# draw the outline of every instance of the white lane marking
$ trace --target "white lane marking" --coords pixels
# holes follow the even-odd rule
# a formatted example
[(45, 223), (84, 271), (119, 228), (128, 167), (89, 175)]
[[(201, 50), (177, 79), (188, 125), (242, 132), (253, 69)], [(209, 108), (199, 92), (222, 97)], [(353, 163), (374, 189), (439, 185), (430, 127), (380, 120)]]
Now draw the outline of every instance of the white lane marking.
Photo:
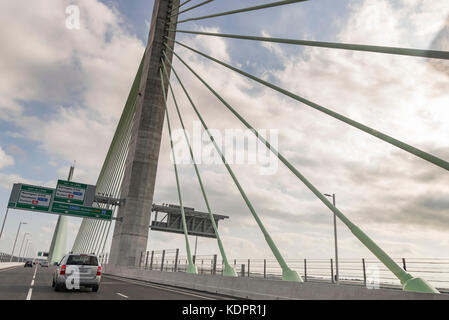
[(37, 270), (37, 266), (35, 269), (35, 271), (33, 277), (33, 279), (31, 285), (32, 287), (34, 284), (34, 280), (36, 276), (38, 268)]
[(26, 300), (31, 300), (32, 292), (32, 290), (34, 289), (30, 288), (27, 295)]
[(115, 293), (118, 295), (125, 298), (129, 298), (129, 297), (120, 293)]
[[(152, 284), (139, 282), (128, 279), (126, 279), (116, 278), (116, 280), (122, 281), (144, 286), (150, 287), (162, 290), (173, 292), (180, 294), (188, 295), (208, 300), (218, 300), (213, 298), (210, 297), (199, 295), (184, 291), (180, 290), (171, 289), (158, 285), (154, 285)], [(110, 276), (109, 276), (109, 277), (113, 278)]]
[(30, 285), (31, 287), (28, 292), (26, 299), (27, 300), (31, 300), (33, 288), (35, 282), (35, 278), (37, 273), (37, 268), (36, 266), (33, 276), (33, 278)]

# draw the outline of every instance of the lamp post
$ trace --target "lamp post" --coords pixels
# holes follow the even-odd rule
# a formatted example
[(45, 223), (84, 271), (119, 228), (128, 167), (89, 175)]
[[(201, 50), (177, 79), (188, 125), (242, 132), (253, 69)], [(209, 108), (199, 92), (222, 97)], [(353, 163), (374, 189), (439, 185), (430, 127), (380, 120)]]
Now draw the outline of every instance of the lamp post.
[[(336, 269), (335, 280), (338, 284), (339, 278), (339, 270), (338, 255), (338, 251), (337, 232), (337, 221), (335, 212), (333, 216), (334, 220), (334, 235), (335, 255), (335, 263)], [(334, 207), (336, 206), (336, 201), (335, 194), (324, 194), (325, 196), (333, 198), (332, 199)]]
[(23, 256), (21, 262), (25, 260), (26, 259), (26, 255), (28, 247), (28, 245), (32, 242), (28, 242), (32, 239), (27, 238), (26, 241), (23, 253)]
[(25, 239), (26, 236), (30, 234), (29, 233), (25, 233), (22, 240), (21, 246), (20, 248), (18, 257), (19, 257), (18, 261), (19, 263), (19, 259), (20, 261), (21, 259), (22, 250)]
[(0, 232), (0, 239), (2, 235), (3, 233), (4, 227), (6, 222), (7, 216), (8, 218), (9, 206), (6, 210), (6, 212), (2, 225)]
[(21, 227), (22, 224), (28, 224), (25, 222), (20, 222), (19, 225), (15, 240), (12, 251), (10, 259), (10, 262), (12, 262), (13, 258), (13, 256), (15, 248), (17, 241), (17, 240)]
[(25, 256), (27, 256), (31, 246), (32, 242), (31, 241), (27, 243), (26, 252), (25, 250), (24, 258), (28, 258)]

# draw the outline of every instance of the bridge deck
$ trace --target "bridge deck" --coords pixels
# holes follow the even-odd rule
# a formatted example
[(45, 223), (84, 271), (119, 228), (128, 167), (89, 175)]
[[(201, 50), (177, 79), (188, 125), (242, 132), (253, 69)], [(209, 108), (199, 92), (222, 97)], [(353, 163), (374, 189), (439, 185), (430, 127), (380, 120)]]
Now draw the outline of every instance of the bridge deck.
[[(33, 300), (122, 300), (126, 299), (139, 300), (210, 300), (223, 299), (223, 297), (211, 294), (204, 293), (199, 293), (195, 291), (175, 289), (132, 280), (120, 279), (108, 276), (103, 276), (102, 282), (98, 293), (93, 293), (88, 289), (66, 292), (55, 292), (51, 286), (52, 277), (55, 267), (51, 266), (48, 269), (40, 267), (26, 268), (21, 266), (10, 269), (0, 270), (0, 300), (24, 300), (28, 299)], [(31, 286), (33, 279), (35, 275), (33, 287)]]

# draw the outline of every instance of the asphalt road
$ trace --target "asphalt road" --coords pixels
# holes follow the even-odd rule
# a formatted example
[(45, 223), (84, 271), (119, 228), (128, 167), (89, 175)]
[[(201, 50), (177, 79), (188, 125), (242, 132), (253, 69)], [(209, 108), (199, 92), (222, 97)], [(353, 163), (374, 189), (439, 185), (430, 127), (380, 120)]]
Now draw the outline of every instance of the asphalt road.
[(57, 292), (51, 287), (52, 277), (55, 267), (43, 268), (39, 266), (31, 268), (25, 268), (22, 266), (0, 271), (0, 300), (124, 300), (128, 299), (135, 300), (222, 300), (226, 298), (215, 295), (182, 289), (175, 288), (139, 281), (124, 279), (103, 275), (99, 291), (95, 293), (90, 291), (92, 289), (83, 288), (73, 291)]

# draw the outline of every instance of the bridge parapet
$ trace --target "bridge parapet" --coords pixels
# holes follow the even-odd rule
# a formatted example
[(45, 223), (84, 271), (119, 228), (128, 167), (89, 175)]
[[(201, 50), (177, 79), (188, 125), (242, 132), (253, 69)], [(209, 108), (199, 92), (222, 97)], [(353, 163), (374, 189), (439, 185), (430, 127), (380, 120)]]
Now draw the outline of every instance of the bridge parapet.
[(336, 285), (325, 283), (303, 282), (304, 283), (275, 280), (241, 277), (236, 278), (232, 277), (224, 277), (220, 275), (198, 275), (179, 272), (167, 272), (137, 268), (105, 266), (105, 274), (109, 275), (167, 285), (183, 288), (198, 290), (205, 292), (225, 295), (247, 299), (261, 299), (266, 300), (289, 299), (306, 299), (311, 300), (322, 299), (345, 300), (376, 300), (380, 299), (397, 300), (449, 300), (449, 294), (442, 294), (407, 292), (391, 289), (368, 289), (364, 287), (347, 285)]

